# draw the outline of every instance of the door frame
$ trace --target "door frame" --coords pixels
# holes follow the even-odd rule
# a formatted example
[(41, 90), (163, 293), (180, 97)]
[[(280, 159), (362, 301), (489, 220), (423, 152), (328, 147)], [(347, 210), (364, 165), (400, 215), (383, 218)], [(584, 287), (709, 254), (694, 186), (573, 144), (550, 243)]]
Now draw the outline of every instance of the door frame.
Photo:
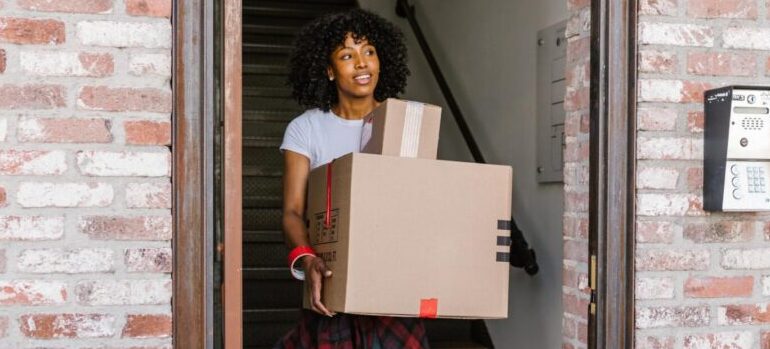
[(592, 298), (589, 310), (588, 348), (632, 349), (634, 345), (634, 279), (636, 179), (636, 137), (637, 31), (638, 7), (637, 0), (593, 0), (591, 4), (591, 51), (589, 190), (589, 276)]
[[(172, 315), (173, 319), (172, 336), (173, 347), (180, 349), (213, 349), (215, 344), (214, 315), (214, 261), (218, 253), (223, 254), (224, 273), (223, 278), (228, 286), (222, 292), (224, 314), (222, 335), (225, 349), (242, 349), (242, 310), (241, 245), (242, 211), (241, 88), (241, 0), (223, 0), (221, 8), (215, 9), (213, 2), (202, 0), (172, 0), (172, 90), (174, 109), (172, 116), (173, 173), (172, 177), (173, 255), (172, 279), (173, 287)], [(215, 136), (222, 129), (222, 156), (227, 165), (223, 169), (223, 188), (217, 188), (214, 178)], [(216, 205), (224, 205), (223, 216), (224, 245), (216, 246), (214, 241)], [(219, 23), (225, 24), (220, 37), (216, 37), (215, 26)], [(222, 203), (215, 203), (215, 190), (221, 190)], [(216, 103), (215, 91), (221, 91), (223, 104)], [(217, 112), (224, 114), (223, 126), (216, 122)], [(222, 43), (220, 53), (215, 50), (215, 39)], [(215, 69), (215, 64), (221, 64), (221, 70)]]
[[(591, 35), (589, 249), (596, 262), (591, 274), (594, 312), (589, 309), (589, 348), (633, 348), (634, 324), (634, 265), (636, 146), (636, 46), (637, 0), (593, 0), (591, 6)], [(214, 133), (219, 126), (215, 121), (214, 29), (215, 13), (212, 2), (203, 0), (173, 0), (172, 90), (174, 101), (172, 120), (173, 181), (173, 303), (173, 347), (179, 349), (214, 349), (213, 293), (214, 231)], [(225, 227), (225, 279), (235, 283), (224, 290), (225, 349), (240, 349), (242, 345), (241, 247), (240, 243), (241, 223), (241, 0), (223, 0), (224, 46), (221, 57), (225, 123), (224, 128), (224, 157), (229, 165), (224, 167), (225, 183), (232, 183), (224, 189)]]

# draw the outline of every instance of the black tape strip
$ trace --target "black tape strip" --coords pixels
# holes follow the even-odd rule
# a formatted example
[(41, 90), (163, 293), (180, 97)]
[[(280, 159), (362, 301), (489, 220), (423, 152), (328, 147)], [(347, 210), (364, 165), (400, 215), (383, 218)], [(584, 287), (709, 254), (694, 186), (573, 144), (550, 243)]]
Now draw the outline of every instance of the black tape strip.
[(497, 239), (497, 246), (509, 246), (512, 244), (512, 240), (511, 237), (507, 236), (498, 236)]
[(498, 230), (511, 230), (511, 221), (509, 220), (498, 220)]
[(497, 252), (496, 262), (504, 262), (508, 263), (510, 260), (510, 253), (504, 252)]

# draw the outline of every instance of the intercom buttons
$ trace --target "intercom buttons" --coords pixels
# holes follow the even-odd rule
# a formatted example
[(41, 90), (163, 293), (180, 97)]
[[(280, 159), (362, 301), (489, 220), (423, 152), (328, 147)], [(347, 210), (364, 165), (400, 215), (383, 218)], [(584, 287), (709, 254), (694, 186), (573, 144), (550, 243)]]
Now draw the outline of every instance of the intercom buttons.
[(739, 200), (743, 197), (742, 196), (739, 189), (734, 189), (732, 193), (733, 197), (737, 200)]
[(736, 188), (740, 187), (740, 181), (739, 177), (733, 177), (732, 180), (732, 185)]
[(738, 165), (733, 164), (732, 166), (731, 164), (730, 170), (733, 175), (738, 175), (739, 171)]

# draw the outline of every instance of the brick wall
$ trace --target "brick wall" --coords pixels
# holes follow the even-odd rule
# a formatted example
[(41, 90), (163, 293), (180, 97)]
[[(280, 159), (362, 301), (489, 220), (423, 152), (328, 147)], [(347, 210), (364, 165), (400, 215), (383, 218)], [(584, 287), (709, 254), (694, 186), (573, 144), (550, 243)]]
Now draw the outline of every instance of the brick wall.
[(728, 84), (770, 84), (770, 0), (640, 0), (639, 51), (637, 212), (638, 216), (636, 262), (636, 320), (638, 349), (694, 348), (731, 348), (770, 349), (770, 232), (770, 215), (750, 213), (733, 214), (707, 213), (702, 210), (703, 107), (702, 90)]
[(568, 0), (568, 5), (571, 15), (567, 29), (568, 46), (567, 55), (565, 107), (566, 111), (565, 126), (566, 140), (564, 178), (565, 182), (564, 229), (563, 294), (563, 349), (578, 349), (587, 347), (587, 307), (589, 303), (588, 274), (588, 217), (589, 139), (590, 25), (590, 0)]
[(171, 0), (0, 0), (0, 349), (37, 348), (168, 348), (171, 332), (170, 302), (171, 298), (170, 129), (171, 97), (170, 87)]

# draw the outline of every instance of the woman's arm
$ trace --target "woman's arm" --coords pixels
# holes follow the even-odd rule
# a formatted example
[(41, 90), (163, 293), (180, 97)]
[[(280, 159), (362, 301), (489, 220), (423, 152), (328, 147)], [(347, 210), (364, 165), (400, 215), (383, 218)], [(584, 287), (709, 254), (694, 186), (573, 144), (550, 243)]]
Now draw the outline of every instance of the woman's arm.
[[(291, 249), (300, 246), (310, 246), (308, 235), (303, 217), (305, 208), (305, 201), (307, 186), (307, 182), (310, 170), (310, 162), (308, 158), (298, 153), (287, 150), (284, 153), (285, 162), (284, 181), (284, 198), (282, 223), (287, 245)], [(305, 276), (311, 292), (311, 307), (313, 311), (329, 316), (334, 315), (321, 302), (321, 290), (324, 277), (331, 277), (332, 273), (326, 266), (322, 259), (314, 256), (306, 256), (301, 258), (305, 272)]]

